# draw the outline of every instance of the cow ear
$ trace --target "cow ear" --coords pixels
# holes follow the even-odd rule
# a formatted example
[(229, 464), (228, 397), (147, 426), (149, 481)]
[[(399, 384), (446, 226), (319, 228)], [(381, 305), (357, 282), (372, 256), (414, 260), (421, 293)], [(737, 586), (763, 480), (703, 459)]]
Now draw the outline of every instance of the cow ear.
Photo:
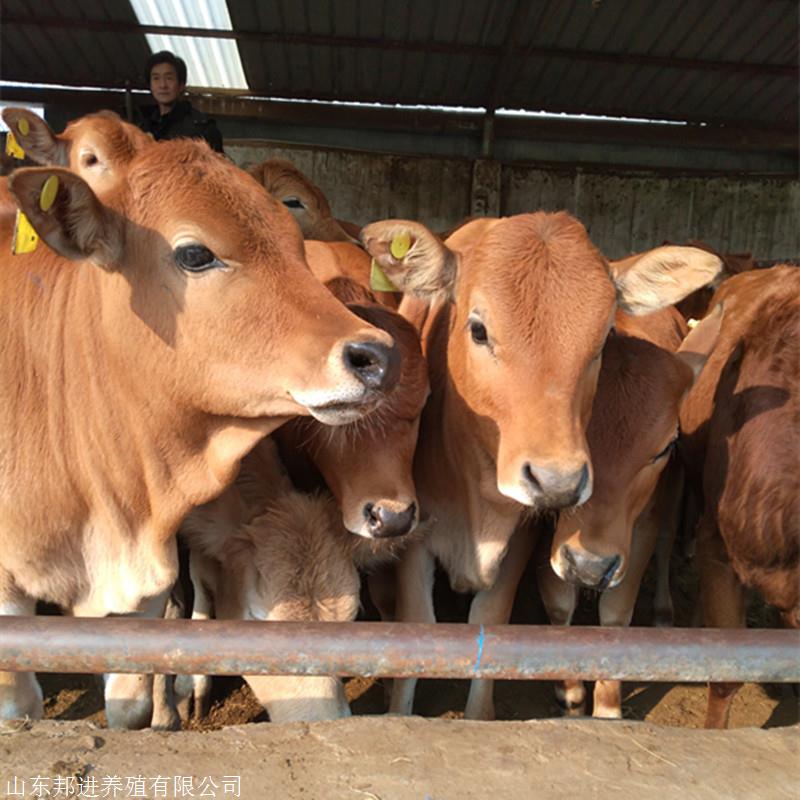
[[(457, 255), (426, 227), (420, 223), (404, 220), (384, 220), (363, 227), (360, 236), (361, 241), (385, 276), (397, 290), (425, 299), (452, 292), (457, 268)], [(391, 286), (375, 286), (379, 289), (392, 290)]]
[(2, 114), (3, 119), (13, 133), (15, 138), (28, 157), (36, 163), (63, 166), (68, 166), (68, 146), (66, 142), (55, 135), (45, 121), (40, 117), (27, 109), (10, 107), (3, 109)]
[(676, 246), (663, 246), (617, 261), (609, 262), (612, 281), (616, 284), (618, 304), (623, 311), (635, 315), (645, 315), (677, 303), (692, 292), (712, 282), (722, 270), (723, 263), (719, 256), (694, 247)]
[(20, 209), (26, 216), (40, 238), (56, 252), (65, 257), (74, 260), (90, 259), (105, 266), (117, 263), (122, 248), (123, 230), (122, 220), (116, 213), (102, 204), (84, 180), (68, 170), (56, 168), (23, 168), (15, 171), (9, 178), (8, 186)]
[(724, 314), (722, 303), (718, 303), (712, 311), (693, 327), (683, 341), (676, 354), (678, 358), (688, 365), (692, 370), (696, 381), (715, 346), (719, 337)]

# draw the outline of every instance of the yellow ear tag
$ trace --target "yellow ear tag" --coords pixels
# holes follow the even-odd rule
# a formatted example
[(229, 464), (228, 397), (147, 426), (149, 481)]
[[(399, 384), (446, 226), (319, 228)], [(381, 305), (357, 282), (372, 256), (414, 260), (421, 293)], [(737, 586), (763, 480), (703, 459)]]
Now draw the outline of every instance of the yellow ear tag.
[(40, 208), (43, 212), (49, 211), (55, 201), (59, 186), (59, 178), (55, 175), (51, 175), (44, 183), (41, 190), (39, 202)]
[(17, 159), (24, 159), (25, 155), (24, 151), (15, 138), (13, 132), (9, 131), (7, 134), (5, 150), (7, 154)]
[(25, 118), (21, 118), (19, 121), (17, 126), (19, 131), (23, 136), (27, 136), (30, 132), (30, 128), (29, 121)]
[(400, 291), (386, 275), (373, 257), (371, 264), (370, 281), (370, 288), (375, 291), (390, 292), (396, 292)]
[(392, 240), (390, 247), (391, 255), (398, 260), (402, 259), (408, 252), (411, 246), (411, 238), (409, 232), (405, 232), (396, 235)]
[(21, 211), (17, 210), (14, 233), (12, 241), (12, 255), (34, 252), (39, 242), (39, 237), (25, 214)]

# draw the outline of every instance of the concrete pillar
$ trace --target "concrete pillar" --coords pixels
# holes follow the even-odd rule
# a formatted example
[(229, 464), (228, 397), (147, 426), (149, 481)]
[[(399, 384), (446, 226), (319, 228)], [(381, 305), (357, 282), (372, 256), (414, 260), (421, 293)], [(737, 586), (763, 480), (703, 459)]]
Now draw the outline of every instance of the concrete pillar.
[(491, 159), (477, 159), (473, 165), (470, 199), (470, 216), (500, 216), (501, 189), (501, 167), (500, 163)]

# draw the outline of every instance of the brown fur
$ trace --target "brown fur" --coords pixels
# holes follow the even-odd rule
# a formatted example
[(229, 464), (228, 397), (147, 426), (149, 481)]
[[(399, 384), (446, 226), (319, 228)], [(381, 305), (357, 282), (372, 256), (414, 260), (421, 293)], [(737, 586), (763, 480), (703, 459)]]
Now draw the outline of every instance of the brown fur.
[[(597, 391), (587, 432), (595, 475), (593, 496), (579, 508), (560, 512), (551, 546), (538, 563), (539, 588), (552, 624), (569, 624), (580, 594), (575, 582), (592, 587), (611, 559), (619, 558), (619, 565), (599, 599), (601, 625), (629, 625), (640, 583), (661, 534), (670, 537), (674, 533), (668, 529), (675, 516), (665, 506), (666, 495), (680, 493), (680, 478), (673, 467), (664, 472), (672, 453), (665, 448), (677, 437), (679, 404), (694, 379), (692, 368), (676, 354), (686, 328), (679, 313), (674, 308), (639, 318), (617, 312), (614, 333), (605, 344)], [(621, 717), (620, 683), (613, 681), (599, 681), (595, 687), (594, 716)], [(584, 688), (580, 682), (567, 682), (558, 695), (570, 713), (583, 713)], [(659, 588), (662, 616), (669, 616), (668, 585)], [(668, 573), (662, 570), (661, 579), (668, 582)]]
[[(421, 351), (419, 336), (412, 326), (397, 313), (370, 300), (370, 293), (353, 280), (338, 277), (326, 284), (327, 288), (355, 314), (391, 335), (402, 354), (401, 374), (395, 389), (387, 395), (381, 408), (350, 425), (326, 427), (313, 420), (294, 420), (275, 433), (285, 459), (297, 484), (308, 489), (318, 484), (308, 470), (307, 459), (316, 467), (341, 507), (345, 527), (352, 532), (369, 536), (365, 526), (364, 509), (367, 504), (389, 507), (398, 511), (406, 510), (412, 503), (418, 507), (412, 471), (420, 417), (429, 393), (427, 366)], [(331, 247), (318, 242), (320, 247)]]
[[(431, 374), (432, 397), (424, 412), (414, 472), (423, 509), (431, 518), (424, 541), (409, 546), (398, 563), (398, 620), (435, 621), (430, 591), (435, 560), (443, 566), (456, 590), (477, 592), (470, 611), (470, 623), (507, 623), (516, 587), (534, 543), (526, 530), (516, 528), (526, 510), (569, 504), (589, 497), (591, 476), (585, 433), (599, 370), (599, 355), (618, 301), (649, 311), (670, 303), (659, 296), (685, 285), (687, 291), (714, 275), (718, 265), (697, 262), (697, 253), (674, 254), (668, 265), (651, 253), (612, 268), (590, 241), (584, 227), (569, 215), (538, 212), (501, 219), (478, 219), (461, 226), (444, 244), (419, 223), (391, 219), (365, 227), (361, 233), (365, 246), (395, 284), (431, 304), (427, 315), (414, 308), (414, 319), (424, 320), (423, 343)], [(465, 715), (484, 719), (492, 715), (491, 682), (476, 681), (471, 689)], [(413, 699), (413, 681), (397, 681), (392, 703), (393, 711), (409, 713)], [(485, 326), (489, 344), (477, 345), (472, 341), (471, 326), (476, 315)], [(400, 233), (410, 237), (410, 249), (401, 259), (392, 255), (392, 242)], [(548, 479), (537, 486), (525, 476), (530, 465)]]
[[(189, 509), (218, 495), (235, 477), (241, 457), (286, 418), (334, 401), (349, 420), (378, 403), (345, 368), (341, 352), (348, 340), (388, 344), (389, 337), (350, 314), (313, 279), (302, 257), (302, 241), (287, 212), (250, 179), (200, 142), (184, 140), (146, 146), (129, 164), (125, 180), (100, 201), (79, 176), (56, 168), (18, 170), (10, 180), (11, 191), (45, 241), (76, 258), (72, 263), (42, 243), (33, 255), (9, 256), (13, 220), (0, 219), (0, 373), (0, 604), (6, 613), (32, 613), (34, 598), (48, 599), (80, 614), (152, 612), (176, 578), (175, 530)], [(173, 246), (187, 236), (202, 241), (230, 266), (198, 275), (186, 275), (174, 264)], [(41, 714), (30, 677), (20, 673), (10, 684), (0, 682), (1, 705), (19, 713)], [(50, 175), (58, 175), (60, 186), (54, 206), (47, 213), (38, 207), (41, 186)], [(270, 219), (266, 232), (253, 221)]]
[(250, 167), (248, 171), (269, 193), (282, 202), (291, 198), (299, 200), (304, 207), (300, 209), (290, 208), (303, 233), (304, 238), (329, 242), (340, 241), (351, 242), (355, 240), (332, 215), (328, 200), (322, 191), (290, 161), (274, 158)]
[[(702, 486), (704, 509), (698, 530), (698, 557), (701, 575), (701, 596), (707, 626), (736, 627), (744, 625), (742, 587), (756, 588), (768, 602), (780, 609), (786, 624), (800, 628), (800, 481), (797, 468), (800, 446), (800, 273), (790, 267), (776, 267), (761, 271), (743, 273), (724, 282), (713, 299), (727, 309), (720, 339), (703, 375), (682, 406), (680, 419), (686, 435), (687, 465), (696, 486)], [(707, 726), (725, 726), (735, 686), (710, 688)]]

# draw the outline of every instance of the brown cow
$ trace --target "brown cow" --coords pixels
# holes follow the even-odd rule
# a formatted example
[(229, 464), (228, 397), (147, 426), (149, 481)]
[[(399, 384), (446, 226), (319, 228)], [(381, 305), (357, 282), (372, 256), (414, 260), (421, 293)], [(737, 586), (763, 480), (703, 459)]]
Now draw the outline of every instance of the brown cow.
[[(639, 318), (617, 313), (614, 333), (604, 347), (599, 380), (587, 433), (596, 482), (592, 496), (584, 505), (559, 515), (548, 559), (540, 559), (537, 570), (538, 586), (552, 624), (569, 625), (583, 587), (600, 592), (599, 613), (601, 625), (629, 626), (641, 581), (661, 534), (667, 544), (660, 549), (660, 572), (655, 611), (663, 618), (671, 617), (668, 578), (669, 551), (675, 528), (682, 481), (678, 463), (669, 461), (677, 439), (680, 402), (699, 373), (719, 331), (720, 313), (709, 317), (683, 340), (686, 329), (679, 313), (673, 308)], [(621, 717), (620, 681), (599, 680), (594, 687), (594, 717)], [(585, 691), (582, 682), (570, 681), (556, 687), (560, 703), (572, 714), (584, 714)]]
[[(744, 587), (757, 589), (766, 601), (780, 610), (786, 625), (800, 628), (800, 473), (797, 460), (800, 453), (800, 272), (795, 268), (781, 266), (734, 276), (721, 285), (713, 300), (724, 304), (725, 314), (719, 340), (702, 375), (681, 407), (681, 425), (685, 435), (687, 476), (702, 487), (704, 511), (698, 527), (697, 555), (700, 574), (700, 596), (706, 626), (725, 628), (745, 625)], [(740, 684), (710, 684), (706, 727), (726, 727), (734, 693)]]
[(273, 158), (248, 168), (248, 172), (272, 195), (282, 202), (290, 211), (300, 226), (303, 236), (307, 239), (331, 242), (356, 242), (356, 238), (344, 229), (345, 224), (357, 235), (359, 228), (349, 223), (343, 223), (333, 218), (329, 202), (322, 191), (289, 160)]
[[(354, 620), (359, 606), (359, 569), (373, 569), (395, 557), (405, 538), (367, 539), (347, 533), (341, 525), (341, 511), (327, 493), (308, 494), (297, 491), (286, 476), (274, 445), (266, 438), (244, 459), (238, 481), (216, 501), (194, 510), (180, 528), (191, 549), (191, 574), (194, 591), (193, 618), (253, 619), (314, 622)], [(339, 679), (323, 676), (245, 676), (256, 697), (276, 722), (321, 720), (348, 716), (350, 711)], [(193, 699), (195, 716), (202, 715), (210, 695), (211, 684), (208, 675), (179, 676), (175, 684), (183, 718), (188, 717), (189, 699)], [(402, 467), (410, 472), (410, 461)]]
[[(397, 618), (404, 621), (435, 622), (431, 591), (435, 561), (441, 562), (455, 590), (476, 592), (469, 615), (470, 623), (507, 623), (518, 581), (533, 548), (532, 536), (515, 532), (525, 509), (561, 508), (585, 502), (592, 494), (592, 474), (585, 434), (600, 365), (600, 355), (617, 306), (634, 313), (648, 313), (673, 303), (718, 274), (720, 259), (692, 248), (661, 248), (611, 266), (592, 245), (583, 226), (565, 213), (538, 213), (499, 219), (479, 219), (466, 224), (444, 243), (419, 223), (393, 220), (371, 224), (362, 231), (362, 240), (395, 285), (407, 292), (434, 299), (422, 339), (430, 370), (432, 395), (423, 416), (415, 466), (415, 480), (423, 511), (432, 518), (424, 539), (407, 547), (398, 564)], [(465, 714), (473, 719), (493, 716), (492, 681), (474, 681)], [(395, 681), (391, 708), (394, 712), (411, 713), (415, 680)]]
[[(341, 242), (327, 242), (308, 240), (304, 244), (306, 258), (313, 273), (324, 284), (339, 278), (345, 278), (369, 290), (371, 275), (371, 257), (357, 244)], [(397, 293), (370, 290), (372, 297), (388, 308), (396, 309), (398, 305)]]
[[(375, 604), (385, 606), (383, 585), (372, 581), (373, 574), (398, 552), (417, 523), (418, 513), (412, 470), (420, 416), (428, 391), (427, 372), (416, 331), (396, 313), (377, 305), (371, 293), (349, 279), (337, 278), (325, 285), (350, 310), (392, 335), (403, 357), (400, 379), (379, 409), (356, 423), (329, 428), (313, 420), (292, 420), (270, 437), (278, 440), (293, 477), (300, 480), (299, 488), (317, 491), (327, 485), (337, 502), (333, 506), (326, 494), (302, 495), (286, 477), (268, 439), (245, 458), (237, 481), (221, 498), (191, 513), (181, 528), (191, 547), (191, 573), (195, 592), (194, 617), (252, 618), (250, 607), (257, 604), (262, 618), (347, 621), (354, 618), (359, 586), (356, 568), (368, 570)], [(285, 721), (334, 718), (349, 713), (339, 681), (328, 678), (251, 678), (247, 680), (273, 719)], [(176, 680), (184, 717), (188, 712), (185, 701), (193, 695), (195, 711), (201, 715), (210, 693), (210, 678), (198, 675)], [(321, 472), (325, 485), (308, 475), (308, 460)], [(294, 700), (276, 705), (270, 700), (278, 690)], [(314, 597), (339, 598), (320, 607)], [(255, 566), (239, 568), (240, 560)], [(268, 520), (279, 520), (275, 529)], [(332, 519), (330, 508), (339, 509)], [(299, 518), (289, 520), (291, 511)]]
[(133, 125), (124, 121), (115, 112), (105, 111), (87, 115), (69, 123), (62, 134), (54, 134), (45, 121), (28, 109), (8, 107), (2, 111), (2, 117), (29, 158), (39, 164), (67, 167), (84, 179), (96, 194), (101, 196), (115, 189), (124, 176), (128, 164), (143, 149), (153, 144), (153, 138)]
[[(217, 496), (234, 480), (241, 457), (287, 418), (307, 413), (326, 423), (347, 423), (374, 409), (397, 380), (400, 360), (391, 339), (342, 308), (311, 275), (304, 260), (301, 238), (289, 214), (251, 179), (199, 142), (184, 140), (146, 146), (128, 165), (126, 179), (102, 202), (81, 177), (57, 167), (19, 170), (9, 179), (10, 190), (42, 239), (39, 250), (28, 255), (8, 256), (13, 219), (0, 218), (0, 416), (0, 614), (34, 614), (36, 598), (54, 602), (78, 615), (163, 613), (164, 599), (176, 577), (175, 530), (191, 508)], [(43, 697), (32, 673), (1, 674), (0, 708), (4, 717), (41, 716)], [(106, 709), (110, 724), (142, 724), (150, 709), (130, 705), (130, 680), (110, 678), (106, 686)]]

